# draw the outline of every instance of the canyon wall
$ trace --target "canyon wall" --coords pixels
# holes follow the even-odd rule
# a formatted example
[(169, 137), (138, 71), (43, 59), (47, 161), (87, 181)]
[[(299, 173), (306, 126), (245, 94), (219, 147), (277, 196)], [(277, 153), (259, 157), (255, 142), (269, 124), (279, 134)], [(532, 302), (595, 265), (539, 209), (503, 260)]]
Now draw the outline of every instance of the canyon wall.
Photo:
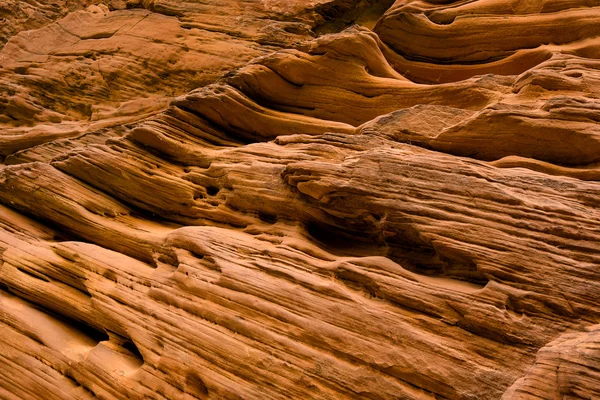
[(225, 0), (59, 1), (1, 2), (0, 65), (0, 399), (528, 399), (597, 399), (600, 393), (600, 1), (434, 0)]

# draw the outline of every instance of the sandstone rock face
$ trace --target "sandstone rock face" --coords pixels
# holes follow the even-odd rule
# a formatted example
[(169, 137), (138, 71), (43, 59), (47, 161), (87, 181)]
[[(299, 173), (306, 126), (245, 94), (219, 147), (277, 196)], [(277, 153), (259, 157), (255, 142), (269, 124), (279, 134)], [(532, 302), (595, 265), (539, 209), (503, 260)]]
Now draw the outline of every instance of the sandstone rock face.
[(515, 1), (511, 0), (421, 1), (288, 0), (145, 1), (26, 3), (2, 3), (5, 39), (0, 61), (0, 399), (597, 399), (600, 391), (600, 1)]

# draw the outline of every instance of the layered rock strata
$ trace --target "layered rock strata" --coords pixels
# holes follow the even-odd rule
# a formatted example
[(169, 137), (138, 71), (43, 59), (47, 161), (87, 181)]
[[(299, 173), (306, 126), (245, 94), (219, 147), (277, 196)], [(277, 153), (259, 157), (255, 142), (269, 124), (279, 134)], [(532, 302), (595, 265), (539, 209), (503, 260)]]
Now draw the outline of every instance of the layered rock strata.
[[(1, 53), (0, 87), (5, 92), (0, 140), (0, 325), (0, 397), (10, 399), (592, 399), (600, 396), (600, 189), (600, 30), (600, 2), (479, 0), (475, 1), (397, 1), (375, 22), (374, 15), (388, 3), (345, 1), (296, 2), (279, 0), (211, 3), (163, 1), (129, 2), (115, 12), (101, 6), (73, 13), (37, 31), (25, 31), (10, 39)], [(81, 71), (80, 86), (69, 85), (67, 68)], [(333, 34), (323, 34), (354, 21), (360, 23)]]

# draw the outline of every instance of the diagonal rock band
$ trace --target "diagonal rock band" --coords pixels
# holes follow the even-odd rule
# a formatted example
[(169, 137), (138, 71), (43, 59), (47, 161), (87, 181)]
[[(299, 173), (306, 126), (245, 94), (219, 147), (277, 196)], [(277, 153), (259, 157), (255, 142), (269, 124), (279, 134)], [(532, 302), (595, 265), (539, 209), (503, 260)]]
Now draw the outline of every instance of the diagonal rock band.
[(145, 1), (10, 2), (1, 7), (0, 113), (0, 398), (12, 399), (586, 399), (600, 398), (600, 139), (600, 1), (522, 2), (511, 0), (432, 1), (267, 0)]

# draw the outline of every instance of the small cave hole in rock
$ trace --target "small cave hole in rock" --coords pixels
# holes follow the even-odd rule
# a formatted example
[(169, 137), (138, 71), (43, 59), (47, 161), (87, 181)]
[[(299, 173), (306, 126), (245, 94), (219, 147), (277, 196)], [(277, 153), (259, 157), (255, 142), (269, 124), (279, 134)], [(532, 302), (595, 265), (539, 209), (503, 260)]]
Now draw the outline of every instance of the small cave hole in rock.
[(584, 75), (580, 72), (576, 71), (571, 71), (573, 72), (568, 72), (564, 75), (567, 75), (569, 77), (576, 78), (580, 78)]
[(42, 307), (36, 304), (35, 307), (60, 321), (71, 328), (77, 331), (86, 336), (92, 340), (97, 344), (101, 342), (109, 340), (109, 336), (105, 331), (97, 329), (93, 327), (82, 321), (75, 320), (71, 318), (49, 309)]
[(404, 268), (414, 273), (432, 279), (431, 283), (437, 283), (444, 286), (453, 286), (452, 281), (456, 284), (462, 282), (467, 285), (469, 285), (474, 289), (480, 289), (486, 286), (489, 281), (477, 267), (473, 261), (469, 260), (462, 256), (447, 254), (441, 254), (431, 247), (421, 246), (392, 246), (387, 256), (391, 259), (399, 264)]
[(213, 186), (209, 186), (205, 188), (208, 195), (213, 196), (217, 195), (220, 191), (220, 188)]
[(386, 251), (385, 244), (375, 237), (370, 237), (366, 234), (361, 236), (357, 234), (353, 235), (340, 229), (316, 222), (313, 222), (306, 225), (306, 229), (308, 234), (312, 240), (312, 242), (324, 250), (336, 256), (374, 256), (385, 255)]
[(259, 212), (258, 215), (259, 219), (263, 222), (270, 224), (273, 224), (277, 222), (278, 221), (278, 217), (275, 215)]
[(435, 11), (426, 14), (427, 18), (432, 22), (438, 25), (448, 25), (452, 24), (455, 20), (456, 19), (456, 15), (447, 15), (443, 13), (435, 12)]
[(316, 34), (321, 35), (339, 32), (354, 24), (360, 25), (372, 30), (378, 21), (395, 2), (395, 0), (373, 0), (375, 1), (362, 2), (359, 6), (347, 8), (334, 3), (334, 5), (325, 4), (315, 8), (324, 18), (326, 22), (314, 29)]
[(23, 75), (27, 74), (28, 70), (28, 67), (24, 66), (18, 66), (20, 67), (16, 67), (14, 70), (16, 74)]
[[(8, 286), (1, 282), (0, 283), (0, 291), (6, 292), (10, 292), (10, 290)], [(0, 259), (0, 267), (2, 263), (2, 262)]]
[(139, 359), (139, 363), (140, 367), (142, 365), (144, 361), (143, 357), (141, 353), (133, 341), (128, 341), (123, 342), (122, 346), (125, 350), (129, 351), (138, 361)]

